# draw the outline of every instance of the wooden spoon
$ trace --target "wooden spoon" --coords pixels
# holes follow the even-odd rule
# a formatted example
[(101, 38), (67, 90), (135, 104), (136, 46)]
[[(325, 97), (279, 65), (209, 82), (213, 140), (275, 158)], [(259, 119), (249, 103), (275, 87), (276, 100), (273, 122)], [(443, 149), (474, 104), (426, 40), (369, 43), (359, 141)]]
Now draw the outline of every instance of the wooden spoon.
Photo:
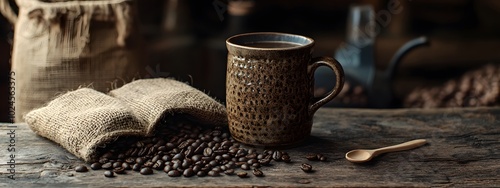
[(372, 159), (372, 158), (384, 153), (400, 151), (412, 149), (423, 145), (426, 143), (426, 139), (418, 139), (395, 145), (371, 150), (363, 149), (359, 149), (350, 151), (346, 153), (345, 158), (351, 162), (355, 163), (359, 163), (366, 162)]

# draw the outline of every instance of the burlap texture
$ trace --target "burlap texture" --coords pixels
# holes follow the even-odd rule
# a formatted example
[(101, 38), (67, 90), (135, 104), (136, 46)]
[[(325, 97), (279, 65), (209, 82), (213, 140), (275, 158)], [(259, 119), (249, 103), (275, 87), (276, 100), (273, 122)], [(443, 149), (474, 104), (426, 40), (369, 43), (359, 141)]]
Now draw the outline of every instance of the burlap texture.
[(137, 80), (111, 92), (107, 95), (88, 88), (84, 88), (69, 92), (58, 97), (43, 107), (29, 112), (24, 118), (34, 132), (59, 144), (70, 152), (88, 162), (96, 161), (99, 154), (97, 152), (98, 147), (108, 144), (121, 136), (152, 136), (161, 119), (168, 115), (182, 114), (187, 115), (204, 124), (220, 125), (226, 123), (226, 114), (224, 106), (202, 92), (186, 84), (170, 79), (157, 78), (153, 79)]
[(100, 92), (108, 92), (116, 87), (120, 86), (138, 76), (145, 70), (140, 57), (140, 36), (137, 30), (135, 4), (133, 0), (104, 0), (82, 1), (66, 1), (16, 0), (19, 7), (19, 14), (15, 24), (14, 42), (12, 56), (12, 71), (16, 72), (15, 112), (15, 122), (23, 122), (22, 116), (31, 110), (40, 107), (60, 94), (77, 89), (80, 85), (89, 85)]

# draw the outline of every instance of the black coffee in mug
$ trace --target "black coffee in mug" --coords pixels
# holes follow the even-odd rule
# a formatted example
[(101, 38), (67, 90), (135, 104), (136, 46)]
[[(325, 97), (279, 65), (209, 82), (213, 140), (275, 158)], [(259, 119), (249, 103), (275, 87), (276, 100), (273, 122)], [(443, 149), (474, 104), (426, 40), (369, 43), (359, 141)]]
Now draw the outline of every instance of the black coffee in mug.
[(243, 45), (248, 47), (263, 48), (287, 48), (298, 47), (302, 45), (300, 44), (288, 42), (274, 41), (261, 41), (259, 42), (250, 43), (246, 43)]

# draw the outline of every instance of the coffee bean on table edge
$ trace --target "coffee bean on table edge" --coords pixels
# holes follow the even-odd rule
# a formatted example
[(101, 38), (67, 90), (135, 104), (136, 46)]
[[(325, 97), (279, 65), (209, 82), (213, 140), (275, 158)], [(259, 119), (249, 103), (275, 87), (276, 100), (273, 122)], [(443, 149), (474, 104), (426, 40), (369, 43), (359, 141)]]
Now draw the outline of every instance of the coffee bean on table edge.
[(114, 177), (114, 173), (112, 171), (108, 170), (107, 169), (104, 173), (104, 176), (110, 178), (110, 177)]
[(144, 175), (148, 175), (153, 174), (153, 170), (152, 169), (148, 167), (145, 167), (140, 170), (140, 174)]
[(241, 178), (246, 178), (247, 176), (247, 172), (239, 172), (238, 171), (237, 176)]
[(312, 166), (310, 164), (304, 163), (301, 165), (301, 169), (305, 172), (312, 172)]
[(126, 174), (125, 168), (121, 167), (116, 167), (118, 168), (114, 168), (113, 171), (114, 173), (119, 174)]
[(92, 170), (97, 170), (101, 169), (101, 163), (95, 162), (96, 163), (92, 163), (90, 167)]
[(84, 165), (80, 165), (76, 167), (75, 166), (75, 171), (78, 172), (87, 172), (88, 170), (88, 168)]
[(253, 174), (258, 177), (263, 177), (264, 175), (262, 171), (256, 168), (254, 169), (253, 170)]

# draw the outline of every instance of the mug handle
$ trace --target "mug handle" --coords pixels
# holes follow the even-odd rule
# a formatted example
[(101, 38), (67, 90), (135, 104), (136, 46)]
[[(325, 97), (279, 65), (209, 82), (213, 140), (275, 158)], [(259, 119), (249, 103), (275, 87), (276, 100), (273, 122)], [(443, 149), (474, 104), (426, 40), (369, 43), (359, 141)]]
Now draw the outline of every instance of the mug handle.
[(343, 87), (345, 78), (344, 72), (342, 67), (338, 61), (331, 57), (323, 56), (324, 57), (319, 57), (313, 58), (311, 62), (313, 63), (308, 66), (308, 72), (310, 76), (310, 79), (314, 79), (314, 73), (317, 68), (321, 66), (326, 66), (332, 69), (334, 72), (336, 76), (336, 81), (335, 86), (332, 91), (329, 92), (325, 97), (321, 98), (317, 98), (313, 97), (315, 101), (312, 101), (312, 103), (309, 107), (309, 116), (313, 116), (316, 111), (322, 106), (330, 101), (339, 94)]

